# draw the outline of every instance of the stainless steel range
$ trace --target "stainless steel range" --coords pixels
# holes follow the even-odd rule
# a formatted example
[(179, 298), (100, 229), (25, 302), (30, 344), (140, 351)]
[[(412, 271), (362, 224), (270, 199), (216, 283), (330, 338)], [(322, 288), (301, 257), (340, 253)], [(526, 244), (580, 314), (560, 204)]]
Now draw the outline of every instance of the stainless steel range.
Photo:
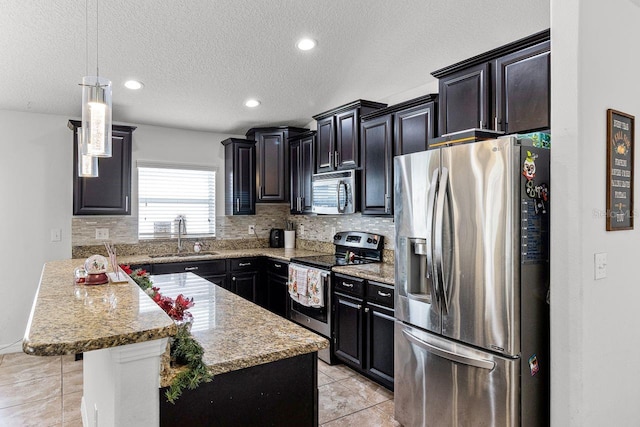
[(345, 231), (334, 234), (333, 241), (335, 249), (334, 255), (326, 255), (292, 258), (289, 267), (289, 280), (291, 284), (293, 275), (300, 270), (304, 270), (304, 277), (319, 277), (320, 287), (323, 302), (322, 306), (307, 306), (290, 297), (289, 319), (327, 338), (330, 342), (330, 348), (319, 351), (318, 355), (320, 359), (330, 364), (332, 363), (333, 346), (332, 335), (332, 306), (331, 302), (332, 290), (332, 277), (331, 270), (333, 266), (344, 265), (353, 265), (370, 263), (382, 261), (382, 250), (384, 246), (384, 236), (364, 232), (352, 231)]

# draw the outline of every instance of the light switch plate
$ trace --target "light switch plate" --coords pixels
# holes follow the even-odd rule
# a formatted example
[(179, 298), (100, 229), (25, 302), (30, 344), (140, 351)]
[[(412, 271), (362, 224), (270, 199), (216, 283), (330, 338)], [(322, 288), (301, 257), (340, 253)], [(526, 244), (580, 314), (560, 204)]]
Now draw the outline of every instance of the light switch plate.
[(596, 253), (594, 256), (594, 276), (595, 280), (603, 279), (607, 277), (607, 253)]
[(53, 242), (60, 242), (61, 240), (61, 229), (57, 228), (50, 230), (50, 241)]

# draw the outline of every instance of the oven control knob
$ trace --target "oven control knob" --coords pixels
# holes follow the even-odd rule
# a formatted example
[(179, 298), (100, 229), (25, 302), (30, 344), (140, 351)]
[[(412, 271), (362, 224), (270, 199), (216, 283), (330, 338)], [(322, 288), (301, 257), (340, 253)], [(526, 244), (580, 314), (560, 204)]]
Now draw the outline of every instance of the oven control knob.
[(339, 240), (341, 239), (341, 235), (339, 234), (335, 234), (333, 238), (335, 240)]
[(373, 242), (373, 239), (372, 238), (368, 238), (367, 240), (367, 244), (368, 242), (369, 244)]
[(374, 238), (373, 243), (377, 245), (378, 241), (379, 240), (375, 239)]

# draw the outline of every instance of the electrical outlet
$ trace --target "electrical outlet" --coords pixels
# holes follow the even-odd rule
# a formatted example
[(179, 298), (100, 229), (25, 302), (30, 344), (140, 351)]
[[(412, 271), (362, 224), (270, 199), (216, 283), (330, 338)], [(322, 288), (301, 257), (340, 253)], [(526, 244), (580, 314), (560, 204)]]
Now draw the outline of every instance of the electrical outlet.
[(596, 253), (594, 256), (594, 276), (595, 280), (603, 279), (607, 277), (607, 253)]
[(304, 225), (300, 225), (299, 228), (300, 237), (301, 236), (303, 236), (305, 232), (305, 228)]
[(95, 236), (96, 240), (108, 240), (109, 238), (109, 229), (107, 228), (96, 228), (95, 231)]
[(50, 241), (53, 242), (60, 242), (61, 240), (61, 229), (57, 228), (55, 229), (51, 229), (50, 232)]
[(255, 225), (249, 225), (248, 228), (248, 234), (255, 234)]

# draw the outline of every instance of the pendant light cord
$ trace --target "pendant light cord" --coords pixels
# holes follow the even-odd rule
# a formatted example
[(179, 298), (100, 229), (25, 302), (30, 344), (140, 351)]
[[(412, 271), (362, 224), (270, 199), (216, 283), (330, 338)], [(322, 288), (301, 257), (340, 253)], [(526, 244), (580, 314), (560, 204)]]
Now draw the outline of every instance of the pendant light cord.
[(98, 77), (97, 82), (98, 85), (99, 75), (99, 61), (98, 63), (99, 55), (99, 23), (98, 19), (99, 15), (98, 10), (99, 4), (99, 0), (96, 0), (96, 77)]
[(88, 0), (85, 0), (85, 35), (86, 65), (85, 76), (88, 76), (88, 72), (89, 64), (88, 65), (89, 57), (89, 51), (88, 30)]
[[(86, 66), (85, 75), (89, 77), (89, 63), (89, 47), (88, 24), (89, 19), (88, 14), (88, 0), (85, 0), (85, 34)], [(99, 77), (99, 21), (98, 0), (96, 0), (96, 77)], [(100, 84), (97, 80), (95, 84)]]

